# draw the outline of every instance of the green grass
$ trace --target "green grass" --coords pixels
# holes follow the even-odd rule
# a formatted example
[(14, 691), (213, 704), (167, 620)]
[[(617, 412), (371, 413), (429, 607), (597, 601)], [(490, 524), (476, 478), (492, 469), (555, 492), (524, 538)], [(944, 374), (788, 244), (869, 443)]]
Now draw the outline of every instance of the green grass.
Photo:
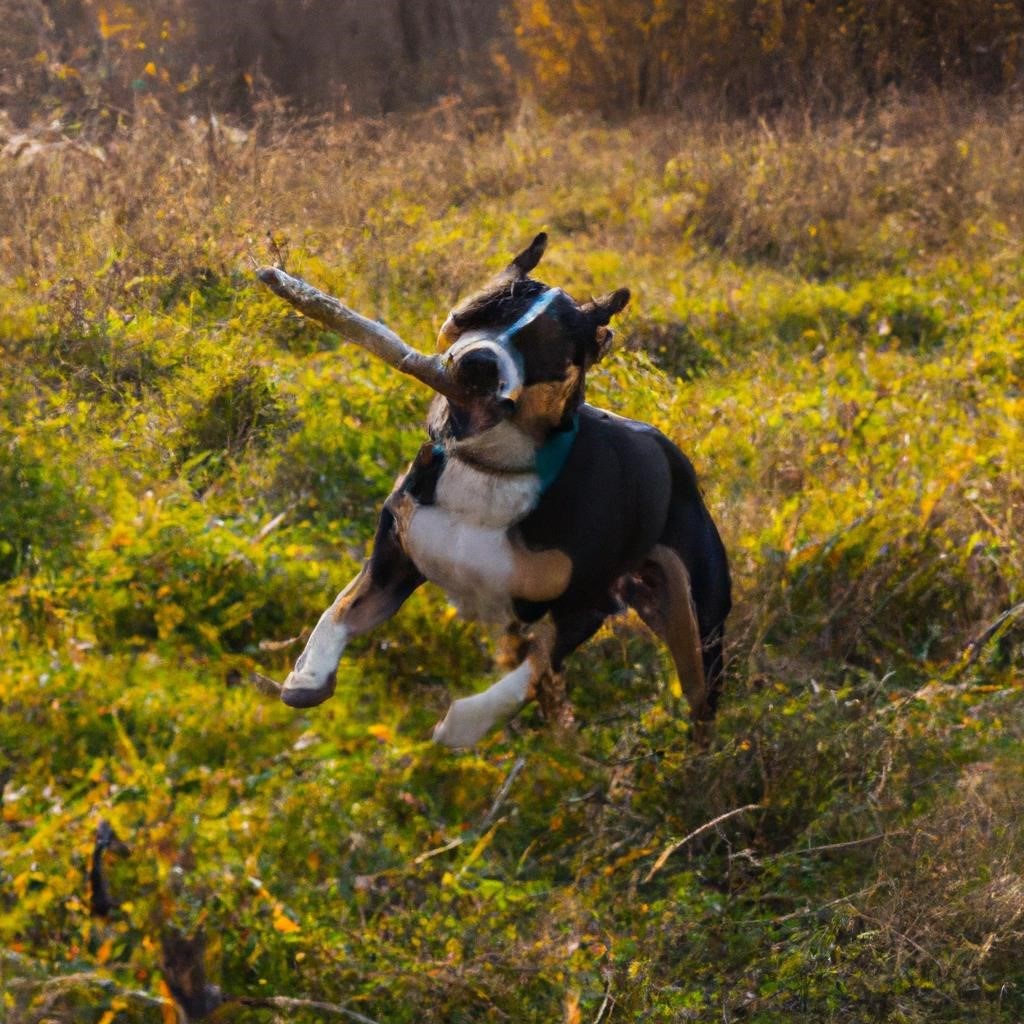
[[(492, 132), (443, 120), (410, 127), (367, 124), (259, 138), (218, 152), (160, 122), (111, 141), (102, 167), (58, 151), (40, 165), (2, 164), (0, 344), (0, 773), (6, 778), (0, 834), (0, 1014), (10, 1020), (158, 1021), (162, 1010), (116, 991), (161, 993), (160, 939), (171, 928), (206, 932), (208, 976), (232, 995), (281, 995), (343, 1004), (382, 1022), (577, 1021), (622, 1021), (1017, 1021), (1024, 1012), (1019, 946), (1024, 907), (1021, 654), (1024, 318), (1018, 185), (1007, 148), (1020, 115), (965, 109), (900, 138), (901, 109), (877, 124), (768, 129), (645, 121), (620, 129), (528, 117)], [(489, 634), (455, 618), (430, 587), (344, 658), (336, 698), (316, 711), (293, 713), (243, 682), (253, 667), (281, 678), (296, 650), (261, 649), (308, 628), (365, 557), (381, 501), (420, 441), (428, 394), (296, 316), (254, 282), (246, 253), (265, 259), (268, 230), (287, 248), (287, 265), (426, 348), (450, 305), (544, 226), (553, 234), (541, 276), (581, 297), (627, 284), (635, 292), (612, 356), (591, 373), (591, 401), (658, 424), (691, 453), (731, 555), (736, 587), (727, 686), (714, 745), (698, 751), (669, 692), (667, 656), (631, 621), (603, 630), (570, 667), (579, 731), (556, 737), (530, 712), (468, 754), (437, 749), (425, 739), (450, 700), (491, 680)], [(119, 909), (107, 920), (90, 918), (85, 877), (96, 824), (105, 817), (133, 849), (108, 867)], [(225, 1018), (320, 1020), (319, 1011), (235, 1007)], [(708, 821), (754, 803), (676, 850), (648, 880), (659, 853)], [(54, 979), (86, 972), (113, 981), (115, 991)], [(843, 217), (823, 186), (840, 174), (847, 199)], [(521, 756), (525, 762), (493, 816), (489, 809)]]

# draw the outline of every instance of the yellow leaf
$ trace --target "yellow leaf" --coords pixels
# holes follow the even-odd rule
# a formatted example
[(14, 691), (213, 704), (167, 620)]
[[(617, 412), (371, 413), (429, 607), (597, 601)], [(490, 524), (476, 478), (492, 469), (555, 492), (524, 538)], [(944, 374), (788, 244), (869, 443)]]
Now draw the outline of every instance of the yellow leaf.
[(285, 934), (297, 932), (301, 930), (301, 926), (290, 918), (279, 908), (275, 908), (275, 915), (273, 921), (273, 925), (276, 930)]
[(159, 984), (159, 993), (162, 1000), (161, 1009), (162, 1024), (180, 1024), (180, 1020), (177, 1005), (169, 988), (164, 979), (161, 978)]
[(391, 742), (394, 737), (393, 731), (390, 726), (383, 723), (379, 723), (368, 726), (367, 730), (368, 734), (373, 737), (382, 742)]
[(576, 991), (571, 990), (566, 993), (564, 1008), (564, 1016), (565, 1024), (580, 1024), (581, 1020), (580, 999), (580, 994)]
[(121, 33), (130, 29), (131, 25), (129, 22), (111, 23), (106, 12), (101, 9), (99, 13), (99, 26), (101, 35), (103, 39), (108, 39), (117, 34)]
[(153, 76), (157, 76), (157, 69), (155, 64), (153, 61), (149, 61), (145, 66), (144, 70), (147, 75)]

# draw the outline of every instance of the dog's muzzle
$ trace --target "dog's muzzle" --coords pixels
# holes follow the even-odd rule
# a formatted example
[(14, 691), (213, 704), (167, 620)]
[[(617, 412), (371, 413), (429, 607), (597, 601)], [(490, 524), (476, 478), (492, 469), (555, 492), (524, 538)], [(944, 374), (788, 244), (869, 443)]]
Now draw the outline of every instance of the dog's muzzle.
[(447, 352), (447, 358), (455, 379), (468, 393), (481, 398), (490, 398), (500, 406), (514, 406), (523, 391), (523, 374), (519, 359), (506, 347), (489, 337), (477, 335), (460, 338)]

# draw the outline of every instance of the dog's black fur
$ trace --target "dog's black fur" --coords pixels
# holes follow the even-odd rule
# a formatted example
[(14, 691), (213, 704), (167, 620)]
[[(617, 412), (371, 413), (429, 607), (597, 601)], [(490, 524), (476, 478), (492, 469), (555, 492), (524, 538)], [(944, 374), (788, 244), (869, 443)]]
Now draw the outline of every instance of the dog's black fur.
[[(594, 634), (607, 617), (631, 605), (669, 643), (681, 674), (701, 675), (686, 666), (686, 624), (696, 612), (703, 680), (682, 679), (695, 720), (713, 718), (721, 686), (723, 628), (732, 603), (726, 551), (701, 496), (693, 466), (683, 453), (657, 429), (586, 405), (585, 374), (607, 349), (611, 336), (606, 324), (629, 300), (625, 288), (603, 299), (581, 304), (529, 277), (544, 251), (546, 236), (540, 235), (490, 287), (455, 308), (441, 331), (444, 344), (452, 344), (452, 370), (470, 397), (459, 403), (436, 397), (427, 422), (431, 438), (384, 505), (372, 555), (363, 570), (322, 619), (344, 624), (346, 638), (388, 618), (427, 577), (442, 551), (425, 559), (408, 532), (413, 516), (439, 502), (438, 487), (458, 461), (502, 487), (504, 477), (522, 479), (533, 470), (530, 456), (561, 436), (569, 451), (553, 481), (502, 531), (527, 563), (536, 555), (551, 555), (542, 569), (530, 568), (531, 587), (507, 595), (513, 626), (519, 633), (549, 616), (554, 631), (530, 684), (530, 695), (542, 697), (541, 676), (561, 673), (565, 657)], [(333, 680), (311, 679), (303, 671), (305, 652), (282, 691), (285, 701), (301, 707), (320, 702), (333, 691)], [(505, 372), (493, 339), (513, 354), (521, 370), (520, 387), (511, 398), (501, 391)], [(500, 336), (547, 296), (551, 302), (510, 339)], [(513, 442), (507, 453), (502, 442), (480, 448), (479, 439), (509, 436)], [(467, 567), (454, 566), (437, 577), (444, 586)], [(462, 521), (453, 513), (453, 529)]]

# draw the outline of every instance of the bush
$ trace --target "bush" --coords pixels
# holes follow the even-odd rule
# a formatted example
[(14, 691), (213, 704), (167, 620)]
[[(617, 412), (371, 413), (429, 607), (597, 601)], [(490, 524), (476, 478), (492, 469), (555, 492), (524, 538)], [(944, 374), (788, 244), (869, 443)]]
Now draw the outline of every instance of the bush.
[(696, 5), (683, 0), (599, 0), (584, 5), (570, 0), (515, 0), (516, 35), (540, 97), (554, 107), (583, 107), (613, 115), (658, 108), (683, 107), (700, 96), (735, 113), (766, 112), (785, 106), (856, 107), (893, 86), (909, 90), (968, 83), (984, 91), (1001, 92), (1020, 80), (1019, 52), (1024, 32), (1024, 8), (1019, 1), (994, 5), (983, 0), (884, 0), (856, 0), (852, 3), (808, 4), (800, 0), (734, 0)]
[(297, 621), (313, 615), (322, 596), (314, 587), (312, 595), (306, 591), (318, 580), (320, 566), (301, 547), (289, 557), (271, 541), (259, 544), (251, 539), (256, 526), (245, 522), (225, 522), (197, 502), (171, 492), (159, 500), (150, 492), (136, 504), (125, 496), (118, 502), (123, 511), (133, 510), (135, 514), (116, 519), (107, 531), (97, 534), (95, 548), (85, 553), (80, 567), (65, 574), (62, 589), (75, 614), (90, 624), (88, 629), (106, 649), (143, 648), (162, 643), (185, 645), (204, 652), (245, 652), (255, 655), (259, 641), (279, 637)]
[(70, 557), (88, 511), (77, 486), (74, 473), (42, 438), (0, 424), (0, 581), (7, 580), (23, 572), (34, 572), (45, 566), (57, 568)]

